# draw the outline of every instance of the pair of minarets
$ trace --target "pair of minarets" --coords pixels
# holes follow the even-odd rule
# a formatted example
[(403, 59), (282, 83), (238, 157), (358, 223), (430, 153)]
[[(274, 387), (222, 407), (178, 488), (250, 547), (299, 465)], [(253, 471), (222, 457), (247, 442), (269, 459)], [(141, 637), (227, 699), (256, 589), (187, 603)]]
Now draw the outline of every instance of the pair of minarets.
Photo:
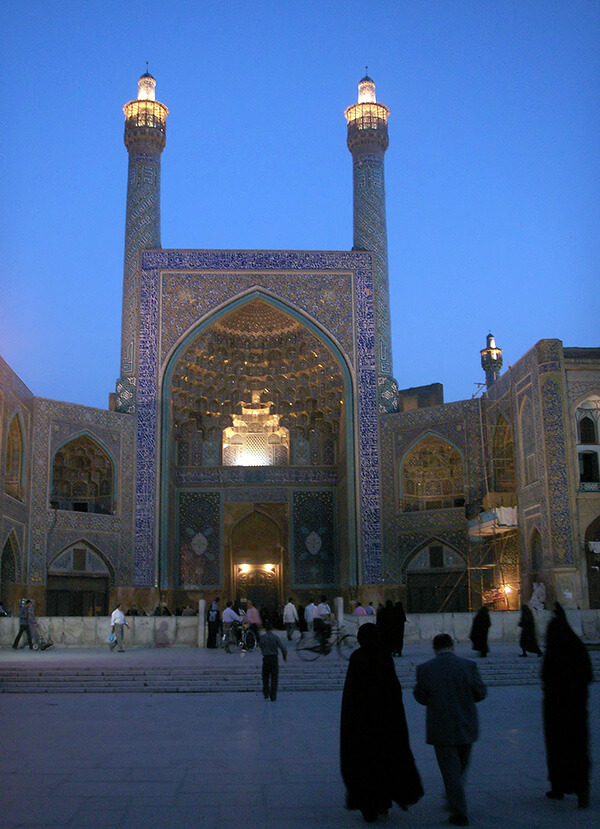
[[(165, 144), (167, 107), (155, 99), (155, 79), (147, 72), (139, 78), (137, 99), (125, 104), (125, 142), (129, 155), (124, 270), (121, 358), (121, 375), (117, 384), (116, 409), (122, 412), (134, 413), (137, 378), (137, 337), (139, 309), (139, 256), (141, 249), (160, 249), (160, 157)], [(357, 103), (347, 108), (345, 112), (348, 128), (347, 144), (353, 158), (353, 250), (372, 252), (373, 257), (374, 285), (375, 339), (379, 411), (397, 412), (397, 387), (392, 375), (392, 362), (384, 172), (384, 155), (389, 143), (387, 123), (390, 109), (376, 101), (374, 81), (367, 75), (359, 82)]]

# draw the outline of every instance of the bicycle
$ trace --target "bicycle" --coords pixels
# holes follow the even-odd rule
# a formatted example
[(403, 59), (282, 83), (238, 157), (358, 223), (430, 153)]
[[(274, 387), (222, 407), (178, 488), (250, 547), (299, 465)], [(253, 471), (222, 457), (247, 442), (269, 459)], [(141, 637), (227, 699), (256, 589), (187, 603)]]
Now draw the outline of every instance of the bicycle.
[(329, 654), (335, 645), (340, 656), (348, 660), (352, 653), (359, 645), (356, 635), (350, 633), (346, 633), (343, 625), (337, 623), (332, 626), (330, 638), (324, 639), (317, 637), (306, 637), (300, 640), (296, 647), (296, 652), (299, 658), (305, 661), (313, 661), (319, 658), (319, 656)]
[(232, 622), (230, 628), (223, 634), (222, 645), (225, 651), (230, 654), (237, 650), (246, 651), (253, 651), (257, 646), (257, 639), (253, 631), (239, 622)]

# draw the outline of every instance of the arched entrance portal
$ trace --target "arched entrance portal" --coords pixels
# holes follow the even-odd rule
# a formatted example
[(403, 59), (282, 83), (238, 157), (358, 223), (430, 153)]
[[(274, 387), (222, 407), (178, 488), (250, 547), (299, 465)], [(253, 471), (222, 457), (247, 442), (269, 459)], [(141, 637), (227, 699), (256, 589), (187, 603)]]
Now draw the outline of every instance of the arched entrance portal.
[(265, 505), (261, 508), (254, 508), (250, 513), (235, 524), (231, 533), (230, 553), (232, 582), (232, 594), (239, 600), (249, 599), (256, 605), (264, 608), (275, 609), (282, 599), (283, 554), (286, 540), (281, 520), (284, 514), (283, 505)]
[(354, 466), (354, 411), (350, 370), (336, 345), (314, 324), (273, 299), (255, 292), (234, 302), (195, 329), (173, 354), (163, 378), (161, 549), (158, 580), (161, 587), (213, 594), (222, 591), (233, 598), (246, 593), (282, 600), (284, 591), (340, 587), (357, 569), (357, 561), (342, 561), (339, 550), (357, 550)]

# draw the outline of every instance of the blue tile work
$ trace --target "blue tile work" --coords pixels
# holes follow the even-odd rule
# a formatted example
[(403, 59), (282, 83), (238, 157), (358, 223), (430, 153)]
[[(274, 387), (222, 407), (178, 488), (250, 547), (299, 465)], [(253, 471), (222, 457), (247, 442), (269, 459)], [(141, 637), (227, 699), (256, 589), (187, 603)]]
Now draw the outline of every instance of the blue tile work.
[[(9, 537), (16, 559), (14, 563), (16, 580), (25, 582), (27, 570), (26, 551), (29, 545), (28, 530), (30, 512), (33, 465), (31, 461), (31, 447), (33, 439), (34, 405), (34, 395), (0, 356), (0, 555)], [(8, 431), (15, 416), (19, 416), (23, 435), (25, 455), (25, 491), (23, 502), (5, 494), (5, 472), (7, 437)]]
[(384, 578), (386, 582), (401, 583), (408, 559), (415, 549), (430, 539), (437, 538), (465, 555), (467, 544), (467, 525), (464, 508), (455, 508), (406, 513), (401, 511), (399, 475), (401, 459), (410, 447), (429, 433), (448, 440), (460, 450), (464, 460), (466, 495), (467, 502), (481, 497), (485, 490), (485, 471), (480, 420), (480, 400), (470, 400), (381, 416), (381, 456), (390, 460), (382, 466), (383, 517), (384, 537)]
[[(83, 539), (101, 552), (110, 565), (118, 584), (131, 584), (133, 576), (133, 561), (131, 541), (133, 506), (133, 473), (130, 461), (133, 457), (134, 419), (123, 414), (57, 401), (35, 398), (35, 439), (33, 449), (33, 464), (35, 471), (32, 482), (32, 501), (35, 505), (31, 518), (30, 555), (30, 583), (45, 583), (47, 566), (60, 550)], [(55, 511), (49, 507), (49, 488), (51, 477), (51, 465), (55, 449), (66, 441), (85, 432), (97, 439), (107, 447), (115, 460), (118, 485), (116, 514), (104, 515), (61, 510)]]
[(292, 501), (293, 543), (294, 557), (292, 563), (293, 587), (323, 587), (335, 585), (336, 579), (336, 569), (334, 535), (334, 493), (329, 491), (294, 492)]
[(376, 349), (379, 379), (382, 381), (379, 388), (379, 402), (383, 413), (397, 411), (396, 385), (391, 376), (393, 372), (392, 364), (391, 325), (389, 302), (389, 286), (384, 172), (384, 150), (378, 153), (361, 151), (358, 147), (353, 150), (353, 185), (354, 245), (355, 249), (373, 251), (377, 346)]
[(160, 248), (160, 152), (157, 148), (154, 152), (130, 152), (129, 158), (125, 241), (121, 342), (121, 377), (117, 387), (117, 411), (132, 413), (134, 409), (136, 338), (136, 331), (138, 315), (138, 259), (140, 249)]
[(220, 494), (216, 492), (182, 492), (179, 496), (179, 518), (178, 522), (179, 532), (178, 546), (179, 556), (179, 585), (185, 588), (219, 588), (222, 582), (221, 541), (220, 537), (221, 519)]
[(556, 350), (551, 354), (544, 354), (546, 342), (540, 345), (540, 358), (546, 360), (550, 355), (555, 358), (539, 364), (541, 407), (546, 448), (545, 458), (547, 467), (546, 476), (548, 490), (550, 531), (552, 540), (553, 562), (555, 566), (574, 565), (573, 532), (568, 483), (567, 452), (565, 435), (566, 427), (565, 392), (560, 360), (556, 359)]
[[(241, 273), (243, 286), (257, 288), (308, 315), (340, 346), (354, 375), (358, 394), (358, 421), (360, 529), (364, 583), (379, 583), (381, 579), (381, 545), (378, 417), (373, 290), (373, 261), (370, 252), (245, 251), (142, 251), (141, 256), (138, 364), (135, 540), (135, 585), (152, 586), (155, 572), (158, 444), (159, 378), (165, 368), (159, 362), (190, 330), (199, 319), (239, 296)], [(188, 306), (191, 288), (198, 304), (191, 314)], [(199, 286), (213, 292), (205, 303)], [(179, 290), (175, 285), (176, 271), (181, 271)], [(168, 291), (161, 290), (163, 274)], [(171, 309), (167, 298), (177, 297)], [(349, 308), (353, 308), (354, 318), (349, 317)]]

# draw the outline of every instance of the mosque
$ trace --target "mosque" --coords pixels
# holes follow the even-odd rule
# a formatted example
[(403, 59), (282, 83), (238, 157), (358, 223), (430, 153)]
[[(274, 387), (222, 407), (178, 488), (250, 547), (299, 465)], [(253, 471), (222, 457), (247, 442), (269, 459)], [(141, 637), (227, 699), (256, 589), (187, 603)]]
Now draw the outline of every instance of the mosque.
[(22, 595), (35, 599), (39, 614), (62, 616), (104, 615), (117, 600), (151, 610), (162, 600), (173, 608), (218, 595), (275, 605), (291, 595), (302, 602), (321, 593), (364, 602), (401, 598), (409, 612), (465, 612), (488, 602), (495, 610), (516, 609), (533, 594), (569, 607), (600, 608), (600, 348), (564, 347), (560, 339), (541, 340), (502, 375), (502, 352), (491, 333), (481, 354), (486, 390), (473, 399), (445, 404), (440, 383), (399, 390), (392, 364), (384, 172), (389, 109), (376, 99), (375, 84), (368, 75), (358, 83), (358, 102), (346, 108), (347, 142), (353, 162), (353, 247), (351, 251), (171, 250), (161, 249), (160, 176), (168, 109), (155, 98), (156, 80), (147, 72), (139, 80), (137, 98), (124, 105), (128, 168), (120, 374), (106, 410), (37, 397), (0, 358), (0, 599), (14, 612)]

